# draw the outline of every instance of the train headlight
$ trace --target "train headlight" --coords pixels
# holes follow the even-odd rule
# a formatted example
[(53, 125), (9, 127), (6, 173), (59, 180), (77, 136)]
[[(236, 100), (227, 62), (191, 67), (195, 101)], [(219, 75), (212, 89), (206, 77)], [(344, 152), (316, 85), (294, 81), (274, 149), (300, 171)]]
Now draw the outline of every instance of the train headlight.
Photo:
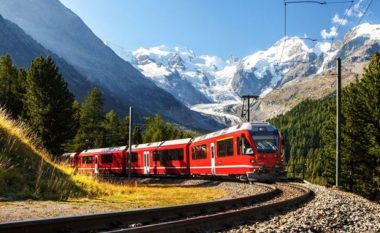
[(252, 163), (256, 163), (256, 160), (255, 159), (251, 159), (250, 162)]

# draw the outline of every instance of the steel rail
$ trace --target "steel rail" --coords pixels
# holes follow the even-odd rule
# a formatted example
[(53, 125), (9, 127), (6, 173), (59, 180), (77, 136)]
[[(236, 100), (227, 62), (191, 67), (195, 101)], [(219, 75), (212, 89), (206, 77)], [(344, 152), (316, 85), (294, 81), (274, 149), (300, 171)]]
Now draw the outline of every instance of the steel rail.
[(108, 231), (102, 231), (105, 233), (118, 233), (131, 232), (135, 233), (154, 232), (173, 232), (177, 233), (186, 232), (210, 232), (222, 229), (228, 226), (238, 225), (236, 223), (242, 223), (248, 219), (258, 219), (263, 218), (280, 210), (288, 209), (288, 208), (305, 203), (313, 197), (314, 193), (310, 190), (302, 186), (288, 185), (294, 188), (300, 189), (304, 192), (302, 195), (282, 201), (271, 203), (259, 206), (244, 208), (234, 211), (230, 211), (191, 218), (180, 220), (149, 225)]
[(32, 220), (11, 222), (0, 224), (0, 233), (32, 233), (36, 232), (40, 233), (67, 232), (99, 231), (109, 229), (115, 229), (115, 227), (126, 226), (133, 224), (145, 223), (172, 218), (185, 217), (225, 210), (255, 203), (259, 203), (275, 197), (282, 192), (274, 186), (264, 185), (271, 189), (271, 190), (267, 192), (245, 197), (192, 204), (180, 205), (167, 207), (144, 209), (88, 215), (68, 217), (64, 217)]

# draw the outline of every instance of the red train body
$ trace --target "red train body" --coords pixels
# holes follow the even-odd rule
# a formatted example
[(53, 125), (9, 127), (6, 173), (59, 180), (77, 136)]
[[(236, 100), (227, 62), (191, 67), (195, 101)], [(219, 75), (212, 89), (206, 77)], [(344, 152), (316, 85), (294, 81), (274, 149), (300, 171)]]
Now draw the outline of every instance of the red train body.
[[(269, 179), (283, 174), (282, 149), (282, 138), (278, 130), (268, 123), (244, 123), (239, 125), (204, 135), (191, 139), (191, 138), (134, 145), (132, 146), (131, 165), (131, 174), (160, 175), (207, 175), (232, 176), (244, 178), (246, 177), (251, 180), (262, 179)], [(128, 174), (128, 155), (127, 146), (119, 147), (87, 150), (75, 155), (70, 163), (72, 166), (76, 167), (79, 172), (88, 173), (111, 174)]]

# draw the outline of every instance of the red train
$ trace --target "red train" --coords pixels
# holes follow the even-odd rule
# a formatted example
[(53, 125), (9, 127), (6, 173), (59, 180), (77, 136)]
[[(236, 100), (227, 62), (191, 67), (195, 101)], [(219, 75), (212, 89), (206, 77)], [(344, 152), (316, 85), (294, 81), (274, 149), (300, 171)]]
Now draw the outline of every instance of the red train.
[[(132, 146), (131, 161), (131, 174), (160, 175), (206, 175), (229, 176), (238, 177), (242, 179), (248, 178), (249, 180), (268, 179), (284, 174), (282, 155), (282, 137), (278, 130), (269, 123), (244, 123), (232, 127), (197, 137), (193, 139), (190, 138), (134, 145)], [(114, 174), (124, 175), (128, 173), (128, 146), (86, 150), (79, 153), (74, 153), (70, 154), (70, 164), (80, 172), (85, 173)]]

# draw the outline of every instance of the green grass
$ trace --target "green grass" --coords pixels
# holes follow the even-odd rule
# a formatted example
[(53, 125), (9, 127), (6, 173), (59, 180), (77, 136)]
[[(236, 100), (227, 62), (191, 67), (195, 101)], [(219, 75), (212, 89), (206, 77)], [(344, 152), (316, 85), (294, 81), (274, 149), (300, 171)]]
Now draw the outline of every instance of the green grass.
[(149, 207), (189, 203), (204, 201), (218, 198), (224, 195), (223, 191), (216, 189), (208, 188), (180, 187), (172, 186), (164, 187), (144, 186), (133, 184), (115, 184), (97, 179), (93, 177), (80, 174), (75, 174), (73, 169), (62, 164), (58, 164), (52, 161), (50, 156), (40, 145), (36, 137), (30, 132), (26, 126), (19, 122), (10, 119), (4, 110), (0, 110), (0, 197), (15, 199), (61, 200), (78, 201), (85, 203), (86, 199), (103, 201), (107, 203), (122, 203), (129, 208)]
[(6, 113), (0, 109), (0, 195), (16, 199), (30, 198), (35, 199), (66, 199), (70, 197), (82, 196), (86, 194), (86, 191), (76, 184), (69, 175), (55, 166), (49, 158), (49, 156), (39, 145), (38, 141), (23, 124), (9, 119)]

